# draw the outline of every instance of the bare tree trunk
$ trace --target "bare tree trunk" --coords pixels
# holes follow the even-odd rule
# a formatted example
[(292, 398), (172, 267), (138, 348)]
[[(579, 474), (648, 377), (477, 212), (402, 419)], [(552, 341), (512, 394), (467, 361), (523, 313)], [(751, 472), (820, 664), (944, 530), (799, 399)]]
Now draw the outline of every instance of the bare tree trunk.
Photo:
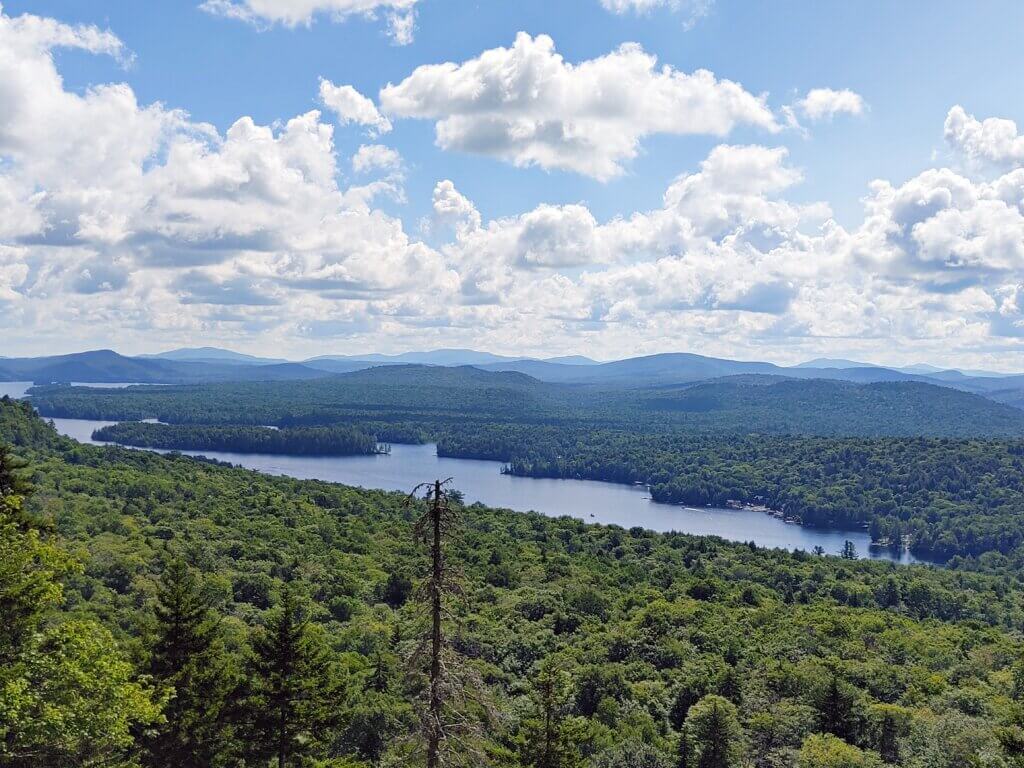
[(440, 745), (442, 734), (441, 724), (443, 704), (441, 655), (442, 651), (442, 590), (443, 571), (442, 548), (442, 495), (441, 484), (438, 479), (434, 485), (433, 499), (430, 512), (432, 533), (431, 553), (433, 581), (431, 591), (432, 638), (431, 649), (430, 678), (429, 719), (430, 720), (427, 759), (427, 768), (438, 768), (440, 764)]

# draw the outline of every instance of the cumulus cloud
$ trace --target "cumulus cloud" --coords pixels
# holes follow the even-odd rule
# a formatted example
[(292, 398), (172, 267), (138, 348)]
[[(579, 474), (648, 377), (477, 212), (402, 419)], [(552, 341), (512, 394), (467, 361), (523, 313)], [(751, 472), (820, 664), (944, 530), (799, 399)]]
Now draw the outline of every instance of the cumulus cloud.
[(945, 139), (952, 147), (972, 162), (993, 164), (1000, 166), (1015, 166), (1024, 162), (1024, 136), (1019, 135), (1016, 123), (1012, 120), (991, 117), (981, 121), (966, 112), (962, 106), (956, 105), (948, 111), (944, 126)]
[(320, 82), (319, 96), (322, 103), (335, 114), (340, 125), (356, 124), (368, 127), (372, 133), (376, 135), (392, 131), (392, 123), (379, 112), (373, 101), (363, 95), (350, 85), (338, 86), (323, 78)]
[[(452, 283), (439, 254), (405, 235), (401, 222), (371, 207), (375, 194), (400, 195), (393, 177), (346, 189), (340, 187), (332, 129), (315, 109), (272, 128), (242, 116), (224, 133), (160, 105), (141, 106), (127, 84), (96, 85), (80, 94), (65, 89), (52, 57), (54, 45), (71, 45), (111, 55), (123, 50), (116, 38), (92, 28), (71, 27), (30, 16), (0, 17), (0, 200), (5, 212), (0, 228), (3, 301), (22, 299), (49, 312), (45, 330), (63, 334), (86, 331), (85, 312), (93, 329), (134, 328), (140, 332), (196, 330), (236, 323), (239, 329), (281, 325), (280, 310), (297, 322), (311, 313), (328, 318), (346, 302), (391, 301), (403, 291)], [(357, 153), (362, 168), (395, 170), (395, 159), (382, 147)], [(64, 294), (88, 296), (88, 304), (77, 303)]]
[(888, 342), (947, 355), (953, 346), (968, 354), (972, 345), (1024, 338), (1024, 290), (1018, 277), (1024, 268), (1024, 168), (986, 182), (973, 181), (947, 169), (930, 169), (900, 185), (875, 181), (865, 202), (865, 221), (850, 231), (833, 222), (826, 204), (797, 205), (782, 197), (803, 175), (788, 163), (785, 149), (756, 146), (718, 146), (694, 172), (681, 175), (667, 188), (660, 208), (598, 223), (583, 205), (542, 206), (521, 215), (482, 223), (475, 207), (448, 182), (435, 189), (435, 206), (463, 223), (453, 243), (441, 249), (460, 276), (460, 289), (467, 305), (521, 308), (519, 315), (541, 313), (545, 324), (571, 337), (596, 335), (612, 346), (640, 337), (654, 349), (666, 347), (655, 339), (714, 340), (720, 351), (785, 342), (808, 350), (825, 349), (838, 338), (851, 346)]
[(836, 90), (829, 88), (816, 88), (809, 91), (804, 98), (797, 101), (795, 106), (799, 113), (812, 122), (832, 119), (839, 114), (861, 115), (866, 108), (862, 96), (848, 89)]
[(657, 133), (727, 135), (737, 124), (750, 124), (772, 132), (778, 127), (763, 98), (754, 96), (732, 81), (719, 79), (704, 69), (688, 74), (666, 66), (658, 68), (656, 58), (635, 44), (627, 44), (604, 56), (574, 64), (566, 62), (555, 50), (554, 42), (549, 36), (520, 33), (511, 48), (495, 48), (465, 62), (421, 66), (398, 85), (388, 84), (379, 95), (385, 115), (436, 120), (436, 142), (442, 148), (496, 157), (520, 166), (570, 170), (604, 180), (623, 173), (623, 163), (637, 156), (642, 138)]
[(608, 313), (636, 315), (652, 311), (737, 309), (774, 313), (789, 302), (795, 290), (777, 256), (763, 256), (773, 246), (798, 237), (801, 225), (818, 223), (829, 215), (823, 206), (797, 206), (778, 199), (779, 194), (800, 180), (799, 172), (786, 166), (786, 150), (751, 146), (721, 146), (713, 150), (697, 172), (678, 177), (666, 191), (662, 208), (600, 223), (584, 205), (542, 205), (526, 213), (481, 224), (476, 208), (447, 181), (439, 184), (434, 193), (435, 211), (443, 210), (459, 223), (456, 240), (443, 251), (458, 268), (464, 293), (473, 303), (502, 302), (525, 281), (517, 272), (574, 268), (591, 269), (571, 284), (560, 284), (560, 295), (574, 292), (573, 305), (589, 304), (585, 321), (608, 320)]
[[(996, 169), (972, 177), (960, 169), (932, 168), (900, 183), (878, 180), (866, 192), (863, 223), (849, 229), (834, 222), (827, 204), (793, 202), (804, 175), (781, 146), (721, 144), (666, 185), (660, 204), (603, 220), (582, 201), (543, 201), (519, 213), (491, 218), (449, 179), (433, 187), (431, 245), (410, 236), (399, 219), (374, 207), (381, 194), (401, 199), (402, 160), (393, 149), (371, 142), (339, 155), (334, 126), (316, 109), (266, 126), (242, 115), (224, 132), (161, 104), (142, 105), (126, 84), (106, 83), (76, 92), (65, 87), (53, 57), (54, 46), (72, 46), (103, 55), (124, 56), (124, 47), (110, 32), (28, 16), (0, 17), (0, 323), (8, 337), (63, 350), (119, 343), (148, 347), (203, 341), (313, 354), (329, 343), (390, 347), (473, 346), (519, 352), (589, 351), (606, 356), (681, 348), (749, 358), (885, 350), (941, 359), (958, 353), (980, 365), (1021, 350), (1024, 328), (1024, 162), (1017, 154), (1017, 129), (951, 109), (946, 136), (963, 155)], [(508, 100), (520, 117), (521, 65), (509, 50), (506, 91), (454, 64), (437, 83), (466, 86), (436, 95), (469, 119), (473, 106), (490, 115)], [(581, 65), (567, 65), (541, 45), (541, 65), (531, 77), (538, 97), (607, 128), (626, 120), (613, 111), (588, 112), (557, 89), (578, 87)], [(647, 69), (647, 92), (675, 94), (676, 71)], [(375, 110), (345, 112), (356, 125), (380, 126)], [(664, 125), (655, 108), (643, 131)], [(623, 163), (629, 154), (602, 154), (603, 162)], [(339, 182), (350, 171), (361, 176), (356, 187)], [(603, 106), (602, 98), (587, 96), (587, 109)], [(433, 103), (417, 86), (418, 102)]]
[(395, 149), (379, 144), (361, 145), (351, 160), (353, 168), (357, 173), (365, 173), (375, 170), (397, 171), (401, 169), (402, 163), (401, 156)]
[(352, 16), (359, 15), (373, 18), (379, 11), (387, 15), (389, 33), (396, 44), (404, 45), (412, 41), (414, 22), (414, 7), (418, 0), (205, 0), (199, 7), (209, 13), (254, 24), (280, 24), (286, 27), (311, 26), (315, 17), (322, 15), (337, 21), (343, 21)]

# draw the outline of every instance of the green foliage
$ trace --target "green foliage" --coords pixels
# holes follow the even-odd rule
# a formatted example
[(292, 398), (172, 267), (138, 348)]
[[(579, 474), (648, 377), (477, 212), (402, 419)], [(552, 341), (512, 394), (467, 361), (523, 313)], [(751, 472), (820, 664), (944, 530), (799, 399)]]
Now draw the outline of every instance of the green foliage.
[(155, 767), (173, 765), (189, 768), (211, 767), (229, 764), (231, 745), (229, 698), (238, 684), (234, 661), (223, 647), (219, 623), (200, 587), (198, 577), (181, 559), (175, 559), (168, 566), (159, 583), (155, 613), (157, 627), (148, 670), (156, 684), (169, 700), (163, 711), (163, 722), (148, 732), (144, 738), (145, 764)]
[(861, 750), (831, 735), (824, 735), (816, 734), (809, 737), (804, 743), (799, 754), (799, 768), (882, 768), (883, 763), (875, 755)]
[[(569, 765), (656, 768), (702, 760), (762, 768), (877, 764), (882, 758), (913, 768), (1012, 765), (1019, 755), (1020, 717), (1014, 666), (1023, 655), (1024, 593), (1015, 575), (887, 564), (764, 550), (707, 538), (599, 526), (472, 506), (459, 509), (462, 527), (445, 554), (465, 588), (445, 624), (459, 660), (481, 680), (502, 716), (487, 730), (485, 750), (501, 768), (535, 765), (548, 733)], [(413, 543), (413, 523), (424, 508), (404, 495), (263, 475), (177, 456), (88, 446), (57, 438), (29, 409), (0, 405), (0, 436), (18, 435), (37, 490), (26, 506), (52, 520), (62, 544), (84, 563), (81, 572), (46, 571), (63, 580), (38, 628), (85, 620), (106, 627), (135, 669), (129, 681), (151, 703), (142, 675), (152, 672), (166, 722), (148, 722), (152, 707), (127, 707), (147, 765), (261, 765), (245, 749), (249, 725), (267, 714), (263, 704), (289, 689), (275, 673), (273, 646), (287, 585), (302, 599), (300, 621), (330, 660), (332, 717), (309, 740), (291, 731), (314, 765), (402, 765), (419, 721), (411, 705), (423, 683), (400, 673), (421, 627), (420, 608), (403, 590), (423, 577), (427, 558)], [(491, 578), (503, 563), (514, 567), (514, 580)], [(131, 760), (132, 746), (117, 746), (114, 764)], [(547, 697), (542, 682), (549, 669), (556, 683)]]
[(157, 721), (160, 710), (149, 687), (137, 680), (134, 668), (119, 649), (109, 631), (90, 620), (81, 621), (69, 620), (46, 628), (25, 647), (15, 663), (0, 675), (0, 738), (4, 742), (0, 754), (0, 763), (12, 766), (45, 766), (52, 768), (133, 764), (134, 728)]
[(248, 675), (250, 682), (241, 708), (247, 718), (242, 734), (245, 751), (256, 761), (276, 760), (280, 767), (303, 764), (306, 757), (323, 756), (326, 750), (324, 740), (337, 719), (334, 683), (329, 654), (320, 627), (313, 627), (305, 618), (292, 589), (286, 586), (278, 609), (270, 617), (265, 628), (257, 632), (253, 641), (253, 654)]
[(140, 422), (124, 422), (101, 428), (93, 432), (93, 439), (138, 447), (177, 450), (200, 450), (254, 453), (300, 455), (371, 455), (380, 452), (375, 436), (351, 427), (340, 426), (274, 429), (268, 427), (171, 425)]
[[(148, 685), (137, 680), (135, 671), (109, 631), (90, 618), (77, 620), (55, 615), (65, 593), (60, 580), (78, 573), (78, 563), (32, 523), (37, 518), (24, 514), (25, 496), (33, 490), (19, 472), (26, 463), (14, 458), (8, 447), (0, 443), (0, 663), (0, 763), (11, 768), (117, 765), (133, 765), (134, 729), (155, 722), (160, 710)], [(0, 412), (17, 406), (0, 402)]]
[(535, 768), (571, 768), (581, 762), (573, 740), (572, 724), (567, 721), (569, 699), (571, 695), (570, 678), (557, 662), (546, 658), (540, 665), (533, 684), (531, 715), (522, 721), (520, 756), (521, 764)]
[(739, 722), (736, 708), (729, 700), (717, 695), (707, 695), (692, 707), (687, 715), (682, 737), (685, 743), (685, 768), (738, 768), (743, 765), (745, 758), (744, 735)]

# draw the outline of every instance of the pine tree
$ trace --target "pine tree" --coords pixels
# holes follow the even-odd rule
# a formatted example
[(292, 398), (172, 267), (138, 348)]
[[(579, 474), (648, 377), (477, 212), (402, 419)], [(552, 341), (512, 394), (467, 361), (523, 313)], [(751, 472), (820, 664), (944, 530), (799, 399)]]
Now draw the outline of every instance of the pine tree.
[(272, 757), (279, 768), (292, 764), (301, 764), (301, 760), (320, 751), (325, 731), (335, 722), (332, 678), (329, 659), (324, 644), (305, 619), (291, 588), (285, 588), (279, 608), (272, 616), (266, 627), (254, 640), (254, 655), (250, 665), (249, 691), (242, 708), (249, 718), (246, 742), (252, 755), (264, 761)]
[(525, 764), (537, 768), (565, 768), (575, 763), (575, 754), (565, 732), (564, 725), (569, 676), (554, 663), (546, 660), (540, 667), (534, 685), (533, 695), (535, 715), (523, 723), (524, 739), (522, 754)]
[(739, 723), (735, 705), (719, 695), (707, 695), (692, 707), (687, 717), (683, 737), (687, 742), (685, 752), (686, 768), (735, 768), (743, 764), (744, 756), (743, 733)]
[(36, 530), (43, 532), (52, 532), (52, 527), (41, 518), (31, 514), (24, 508), (24, 502), (33, 492), (33, 486), (24, 475), (28, 465), (26, 461), (14, 455), (8, 445), (0, 442), (0, 510), (5, 521), (15, 524), (21, 532)]
[(181, 560), (176, 558), (166, 569), (160, 582), (155, 613), (158, 627), (156, 640), (152, 648), (149, 672), (159, 687), (172, 694), (164, 712), (166, 722), (144, 736), (146, 764), (155, 768), (172, 765), (182, 768), (210, 768), (224, 764), (234, 747), (229, 722), (228, 705), (236, 684), (232, 661), (226, 653), (220, 640), (219, 624), (208, 603), (202, 595), (196, 574)]
[(840, 679), (836, 672), (832, 671), (828, 680), (816, 695), (816, 707), (819, 713), (819, 727), (822, 732), (833, 734), (841, 739), (853, 742), (856, 735), (856, 691), (850, 684)]

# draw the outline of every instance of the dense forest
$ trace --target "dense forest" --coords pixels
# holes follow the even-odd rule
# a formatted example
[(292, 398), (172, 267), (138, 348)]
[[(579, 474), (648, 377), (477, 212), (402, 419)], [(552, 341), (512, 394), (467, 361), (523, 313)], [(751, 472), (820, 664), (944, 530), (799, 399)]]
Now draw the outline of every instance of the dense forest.
[[(101, 419), (158, 417), (176, 426), (122, 425), (104, 431), (104, 438), (133, 445), (198, 450), (257, 450), (262, 441), (279, 446), (270, 452), (316, 453), (318, 441), (298, 436), (302, 430), (360, 433), (384, 442), (437, 442), (440, 456), (501, 460), (513, 474), (538, 477), (578, 478), (650, 485), (652, 497), (662, 502), (723, 506), (727, 500), (764, 504), (790, 519), (809, 525), (848, 528), (868, 526), (875, 541), (898, 549), (906, 545), (918, 556), (976, 568), (976, 558), (997, 553), (1024, 564), (1024, 412), (962, 392), (916, 383), (853, 384), (831, 381), (791, 381), (765, 376), (747, 376), (694, 385), (629, 390), (547, 384), (518, 373), (491, 373), (472, 368), (394, 366), (361, 371), (318, 381), (99, 390), (66, 387), (36, 388), (32, 399), (43, 414)], [(264, 428), (237, 427), (249, 423), (278, 425), (278, 435)]]
[(376, 435), (352, 427), (337, 425), (328, 427), (278, 428), (243, 426), (226, 426), (172, 425), (143, 422), (124, 422), (97, 429), (91, 437), (96, 440), (138, 447), (177, 450), (197, 450), (298, 455), (371, 455), (380, 452)]
[(973, 394), (916, 382), (859, 384), (822, 380), (789, 380), (771, 376), (743, 376), (682, 386), (629, 389), (544, 383), (519, 373), (484, 371), (469, 367), (385, 366), (312, 381), (262, 382), (94, 390), (83, 387), (38, 387), (31, 392), (43, 415), (104, 420), (140, 420), (155, 418), (165, 423), (294, 426), (322, 426), (359, 420), (412, 421), (422, 425), (473, 422), (550, 425), (567, 424), (640, 430), (649, 433), (665, 430), (731, 434), (746, 433), (853, 436), (1024, 437), (1024, 411)]
[[(14, 446), (0, 458), (0, 600), (6, 616), (0, 639), (0, 763), (15, 766), (265, 766), (269, 764), (362, 767), (421, 764), (425, 729), (420, 709), (429, 678), (415, 651), (424, 632), (422, 586), (429, 583), (429, 552), (420, 539), (425, 502), (404, 495), (275, 477), (171, 455), (81, 445), (58, 436), (26, 405), (0, 400), (0, 440)], [(444, 535), (450, 577), (461, 585), (445, 599), (446, 667), (469, 695), (453, 703), (444, 721), (466, 727), (445, 746), (462, 764), (591, 768), (819, 768), (896, 765), (919, 768), (1020, 765), (1024, 751), (1024, 594), (1018, 577), (771, 551), (710, 539), (607, 527), (459, 504), (452, 491), (453, 522)]]
[(650, 486), (652, 498), (662, 502), (723, 506), (729, 499), (762, 504), (808, 525), (847, 528), (870, 524), (873, 539), (900, 545), (908, 536), (912, 551), (932, 559), (982, 555), (987, 552), (1013, 553), (1024, 544), (1024, 441), (917, 438), (831, 438), (740, 435), (731, 438), (685, 433), (644, 435), (615, 430), (473, 425), (447, 429), (437, 446), (440, 455), (491, 459), (508, 463), (506, 471), (523, 476), (596, 479), (624, 483), (642, 482)]

